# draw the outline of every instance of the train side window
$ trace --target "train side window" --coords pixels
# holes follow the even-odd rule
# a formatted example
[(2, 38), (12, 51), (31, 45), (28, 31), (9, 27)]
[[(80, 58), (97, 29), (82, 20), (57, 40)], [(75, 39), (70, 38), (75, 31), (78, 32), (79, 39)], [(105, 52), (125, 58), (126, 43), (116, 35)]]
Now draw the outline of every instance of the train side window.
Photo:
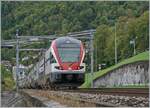
[(56, 63), (56, 61), (53, 55), (50, 53), (50, 65), (52, 63)]

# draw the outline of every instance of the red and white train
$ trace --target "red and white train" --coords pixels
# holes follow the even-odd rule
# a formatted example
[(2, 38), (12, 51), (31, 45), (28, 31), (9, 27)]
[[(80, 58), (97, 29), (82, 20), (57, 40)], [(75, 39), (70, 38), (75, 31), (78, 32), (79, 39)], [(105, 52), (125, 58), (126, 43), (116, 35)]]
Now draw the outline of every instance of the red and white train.
[(71, 37), (61, 37), (52, 41), (50, 48), (49, 48), (37, 64), (35, 64), (35, 65), (31, 72), (24, 78), (19, 81), (19, 86), (23, 88), (35, 88), (42, 87), (40, 88), (48, 87), (50, 88), (66, 86), (69, 87), (77, 87), (81, 85), (84, 81), (85, 63), (83, 63), (85, 52), (84, 47), (81, 41), (73, 38)]

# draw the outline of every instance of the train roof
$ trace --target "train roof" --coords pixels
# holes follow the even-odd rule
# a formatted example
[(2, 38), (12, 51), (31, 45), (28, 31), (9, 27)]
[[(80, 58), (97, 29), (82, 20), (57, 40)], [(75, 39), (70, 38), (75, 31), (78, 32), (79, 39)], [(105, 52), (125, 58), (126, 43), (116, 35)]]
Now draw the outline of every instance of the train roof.
[(80, 40), (70, 37), (61, 37), (55, 40), (57, 47), (61, 47), (61, 45), (66, 44), (77, 44), (75, 45), (80, 46), (81, 42)]

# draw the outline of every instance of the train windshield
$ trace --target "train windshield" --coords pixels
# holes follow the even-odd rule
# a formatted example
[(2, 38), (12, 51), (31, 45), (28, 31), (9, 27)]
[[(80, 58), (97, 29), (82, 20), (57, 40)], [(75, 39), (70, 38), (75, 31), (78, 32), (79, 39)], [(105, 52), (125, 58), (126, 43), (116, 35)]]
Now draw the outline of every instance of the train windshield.
[(80, 48), (77, 44), (77, 46), (74, 44), (75, 45), (71, 44), (66, 44), (65, 46), (65, 43), (62, 47), (58, 47), (58, 50), (60, 58), (62, 62), (79, 62), (80, 56)]

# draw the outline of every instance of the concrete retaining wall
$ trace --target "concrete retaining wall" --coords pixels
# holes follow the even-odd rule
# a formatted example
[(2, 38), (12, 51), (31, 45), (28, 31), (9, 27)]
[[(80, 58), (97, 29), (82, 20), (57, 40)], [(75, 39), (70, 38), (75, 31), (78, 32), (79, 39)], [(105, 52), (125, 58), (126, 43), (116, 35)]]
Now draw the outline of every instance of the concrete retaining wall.
[(149, 68), (149, 61), (140, 61), (142, 62), (138, 62), (130, 64), (125, 65), (118, 68), (110, 72), (99, 78), (95, 80), (94, 81), (94, 87), (106, 87), (123, 86), (131, 85), (134, 84), (132, 85), (148, 84), (149, 80), (149, 74), (148, 76)]

